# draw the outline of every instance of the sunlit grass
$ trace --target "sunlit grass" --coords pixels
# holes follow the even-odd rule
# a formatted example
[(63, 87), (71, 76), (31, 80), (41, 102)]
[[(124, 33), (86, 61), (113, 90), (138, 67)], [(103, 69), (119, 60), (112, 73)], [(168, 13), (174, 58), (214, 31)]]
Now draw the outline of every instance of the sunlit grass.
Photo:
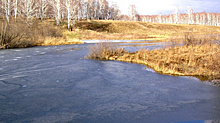
[[(191, 34), (186, 33), (189, 34), (184, 36), (186, 38), (178, 38), (179, 42), (181, 42), (183, 46), (179, 46), (180, 44), (165, 48), (150, 50), (145, 49), (141, 49), (138, 51), (129, 53), (123, 49), (123, 53), (119, 48), (116, 47), (110, 50), (108, 45), (104, 45), (101, 43), (94, 48), (94, 50), (90, 50), (90, 54), (88, 58), (96, 59), (101, 60), (115, 60), (134, 63), (141, 64), (145, 65), (152, 68), (156, 71), (160, 73), (172, 75), (189, 76), (194, 76), (208, 80), (220, 80), (220, 46), (216, 42), (211, 40), (218, 38), (211, 35), (204, 38), (203, 36), (198, 36)], [(117, 52), (120, 51), (119, 54), (112, 52)], [(102, 54), (101, 56), (100, 58), (100, 54)], [(101, 48), (101, 50), (98, 49)]]
[(119, 21), (97, 20), (93, 20), (91, 21), (83, 21), (77, 22), (76, 27), (76, 32), (81, 35), (82, 40), (83, 39), (93, 39), (114, 40), (166, 40), (173, 36), (174, 35), (184, 35), (184, 33), (189, 32), (195, 34), (220, 34), (220, 27), (213, 26), (197, 25), (177, 24), (169, 24), (151, 23), (141, 22)]

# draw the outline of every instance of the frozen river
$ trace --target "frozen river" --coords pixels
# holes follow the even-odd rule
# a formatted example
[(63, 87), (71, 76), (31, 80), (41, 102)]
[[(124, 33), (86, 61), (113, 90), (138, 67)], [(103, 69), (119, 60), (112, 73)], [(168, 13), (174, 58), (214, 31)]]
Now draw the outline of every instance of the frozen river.
[[(183, 121), (208, 120), (218, 119), (220, 115), (220, 88), (208, 85), (195, 78), (183, 77), (177, 77), (159, 74), (149, 69), (145, 69), (145, 66), (114, 61), (100, 61), (83, 59), (89, 53), (87, 47), (94, 44), (84, 44), (80, 45), (53, 46), (43, 47), (39, 47), (20, 49), (0, 50), (0, 122), (7, 123), (17, 122), (18, 123), (29, 123), (36, 122), (41, 123), (45, 122), (49, 123), (60, 122), (92, 122), (96, 123), (101, 122), (141, 122), (148, 123), (158, 122), (163, 123)], [(136, 50), (136, 48), (127, 46), (126, 48), (132, 50)]]

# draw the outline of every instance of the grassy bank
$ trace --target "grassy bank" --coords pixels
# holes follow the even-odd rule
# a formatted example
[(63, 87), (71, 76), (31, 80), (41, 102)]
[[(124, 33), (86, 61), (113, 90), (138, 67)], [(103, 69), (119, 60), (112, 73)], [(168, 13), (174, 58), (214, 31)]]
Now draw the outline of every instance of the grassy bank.
[(77, 21), (72, 30), (74, 31), (68, 30), (66, 20), (57, 27), (53, 19), (47, 19), (42, 22), (36, 19), (28, 24), (21, 20), (23, 19), (18, 19), (16, 22), (12, 20), (8, 25), (4, 20), (0, 20), (1, 27), (0, 32), (1, 40), (1, 44), (0, 48), (19, 48), (35, 46), (58, 45), (73, 44), (84, 43), (80, 40), (96, 39), (105, 40), (148, 40), (171, 41), (167, 39), (179, 37), (183, 35), (184, 33), (189, 32), (198, 35), (203, 35), (201, 34), (210, 35), (220, 34), (220, 27), (210, 26), (192, 25), (170, 24), (163, 24), (140, 22), (119, 21), (101, 20), (87, 20)]
[(79, 38), (68, 36), (70, 35), (67, 30), (61, 27), (56, 27), (53, 21), (47, 21), (41, 22), (41, 21), (37, 19), (33, 20), (32, 21), (27, 23), (21, 18), (19, 19), (16, 20), (18, 21), (12, 20), (8, 23), (4, 20), (0, 20), (1, 27), (0, 30), (0, 49), (19, 48), (31, 47), (36, 46), (60, 45), (75, 44), (79, 44), (84, 43), (78, 39)]
[(154, 69), (157, 72), (164, 74), (184, 76), (195, 76), (202, 80), (209, 80), (215, 82), (216, 85), (220, 85), (220, 48), (219, 44), (215, 44), (215, 42), (209, 43), (195, 43), (190, 44), (186, 42), (186, 45), (182, 46), (166, 47), (168, 48), (150, 50), (142, 49), (136, 52), (132, 52), (130, 53), (122, 48), (114, 47), (109, 48), (110, 45), (107, 43), (101, 43), (90, 49), (91, 54), (87, 57), (91, 59), (106, 60), (115, 60), (140, 64), (142, 64)]
[(76, 26), (74, 30), (76, 35), (79, 35), (81, 39), (96, 39), (117, 40), (122, 40), (120, 39), (129, 40), (166, 40), (171, 37), (175, 36), (176, 37), (180, 35), (182, 35), (187, 32), (190, 32), (194, 34), (220, 34), (220, 27), (210, 26), (194, 25), (174, 24), (166, 24), (152, 23), (140, 22), (120, 21), (106, 21), (108, 20), (102, 21), (98, 21), (94, 20), (92, 21), (81, 21), (76, 23)]

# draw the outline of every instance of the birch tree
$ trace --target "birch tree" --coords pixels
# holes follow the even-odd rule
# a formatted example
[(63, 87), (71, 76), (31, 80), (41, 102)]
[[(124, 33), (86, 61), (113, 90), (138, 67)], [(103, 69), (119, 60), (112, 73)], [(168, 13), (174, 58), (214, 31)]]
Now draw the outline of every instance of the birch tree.
[(71, 4), (72, 0), (66, 0), (66, 4), (67, 12), (68, 26), (68, 30), (70, 28), (70, 24), (71, 12)]
[(20, 6), (19, 13), (23, 15), (26, 19), (26, 23), (27, 23), (29, 24), (32, 19), (37, 16), (38, 12), (39, 4), (34, 0), (21, 0), (20, 2)]
[(88, 19), (89, 19), (91, 15), (90, 14), (91, 4), (91, 0), (85, 0), (84, 3), (84, 10), (85, 18)]
[(2, 4), (1, 9), (2, 7), (3, 15), (4, 13), (7, 21), (8, 23), (10, 21), (11, 13), (11, 3), (12, 5), (11, 0), (2, 0)]
[(217, 21), (216, 19), (217, 23), (216, 21), (218, 27), (219, 25), (219, 19), (220, 17), (218, 13), (217, 17)]
[[(78, 3), (77, 5), (78, 2), (74, 0), (66, 0), (66, 4), (67, 14), (68, 25), (68, 29), (73, 26), (71, 25), (75, 23), (76, 16), (75, 18), (73, 17), (76, 15), (77, 9)], [(71, 21), (72, 20), (74, 21)]]
[(120, 14), (120, 10), (118, 8), (117, 4), (113, 4), (110, 8), (109, 11), (109, 15), (110, 19), (115, 20), (117, 20)]
[(134, 5), (130, 5), (129, 8), (129, 16), (131, 21), (135, 21), (136, 19), (137, 11), (136, 10), (136, 6)]
[(211, 25), (212, 25), (212, 20), (211, 13), (207, 13), (207, 17), (208, 23), (206, 24)]
[(186, 12), (188, 15), (188, 24), (193, 24), (193, 9), (191, 7), (187, 7)]
[(80, 20), (81, 17), (82, 19), (83, 13), (83, 7), (84, 3), (83, 5), (84, 1), (82, 0), (78, 0), (77, 3), (78, 8), (77, 11), (78, 20)]
[(4, 8), (3, 1), (0, 1), (0, 12), (1, 16), (5, 17), (4, 16)]
[(54, 16), (56, 21), (56, 25), (59, 26), (61, 19), (61, 1), (59, 0), (52, 0), (51, 3), (52, 7), (53, 5), (54, 12)]
[(47, 14), (49, 4), (49, 0), (40, 0), (39, 7), (39, 13), (41, 21), (43, 21), (43, 20), (46, 16), (46, 12)]
[(99, 0), (100, 10), (101, 19), (107, 19), (108, 3), (106, 0)]
[(162, 17), (161, 13), (159, 13), (157, 19), (158, 17), (158, 23), (162, 23)]
[(14, 15), (16, 21), (17, 19), (18, 7), (18, 0), (15, 0), (13, 4), (14, 8)]
[(175, 21), (176, 24), (179, 23), (179, 8), (177, 6), (174, 11)]

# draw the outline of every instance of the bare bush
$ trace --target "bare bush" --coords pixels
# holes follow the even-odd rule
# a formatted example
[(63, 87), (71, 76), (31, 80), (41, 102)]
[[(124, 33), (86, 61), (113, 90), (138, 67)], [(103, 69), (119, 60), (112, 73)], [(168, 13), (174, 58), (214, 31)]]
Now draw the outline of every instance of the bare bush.
[(198, 34), (191, 32), (185, 32), (184, 34), (171, 36), (170, 39), (169, 38), (172, 47), (177, 46), (183, 45), (190, 46), (202, 45), (207, 44), (212, 44), (217, 43), (215, 42), (219, 39), (218, 35), (212, 34), (213, 33), (207, 34)]
[(54, 25), (42, 23), (38, 20), (34, 20), (31, 24), (29, 23), (28, 25), (22, 21), (11, 21), (8, 23), (4, 21), (1, 22), (2, 27), (0, 33), (0, 47), (1, 49), (16, 48), (20, 48), (29, 47), (33, 46), (40, 45), (44, 42), (45, 38), (49, 37), (53, 37), (55, 38), (59, 37), (63, 37), (62, 31), (60, 31), (59, 27), (54, 26)]
[[(24, 43), (21, 42), (25, 42), (28, 40), (24, 41), (24, 38), (27, 33), (24, 33), (25, 29), (25, 27), (19, 24), (13, 23), (9, 23), (3, 22), (1, 23), (2, 27), (0, 34), (1, 38), (0, 40), (1, 44), (1, 48), (12, 48), (10, 47), (16, 48), (20, 47), (20, 45)], [(21, 48), (22, 47), (23, 47), (22, 45)], [(28, 44), (29, 46), (29, 43)]]
[(121, 56), (125, 53), (127, 53), (127, 51), (123, 48), (119, 48), (115, 45), (109, 42), (100, 42), (94, 46), (89, 47), (90, 54), (86, 57), (89, 59), (105, 60), (109, 60), (110, 58), (111, 56), (113, 60), (117, 59), (117, 57)]
[(208, 44), (212, 44), (213, 41), (218, 39), (218, 37), (216, 35), (212, 34), (202, 34), (204, 35), (195, 34), (191, 32), (186, 32), (184, 35), (183, 45), (188, 45), (186, 46), (193, 45), (191, 46), (199, 45)]

